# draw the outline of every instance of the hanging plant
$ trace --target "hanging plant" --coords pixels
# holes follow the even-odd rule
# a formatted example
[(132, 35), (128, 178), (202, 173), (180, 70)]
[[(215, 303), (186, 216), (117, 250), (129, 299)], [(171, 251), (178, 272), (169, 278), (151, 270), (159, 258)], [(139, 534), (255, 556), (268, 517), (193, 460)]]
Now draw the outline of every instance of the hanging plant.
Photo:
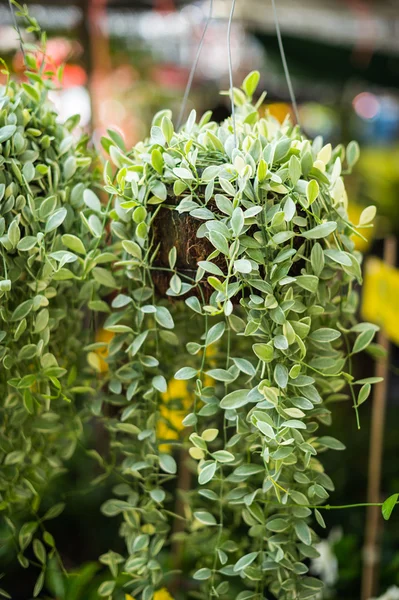
[[(37, 56), (45, 57), (45, 36), (39, 44), (25, 49), (26, 82), (14, 82), (4, 69), (7, 80), (0, 88), (0, 388), (0, 508), (8, 526), (8, 534), (16, 537), (19, 563), (25, 568), (32, 559), (24, 554), (37, 531), (33, 546), (35, 556), (32, 561), (43, 565), (34, 591), (37, 596), (43, 584), (47, 560), (55, 553), (53, 536), (46, 533), (45, 521), (62, 513), (63, 504), (40, 506), (49, 481), (64, 472), (64, 461), (71, 457), (82, 432), (81, 407), (75, 406), (76, 393), (84, 391), (85, 375), (77, 369), (83, 358), (83, 346), (90, 332), (84, 329), (84, 306), (90, 298), (90, 283), (86, 290), (81, 286), (84, 276), (96, 254), (88, 250), (97, 246), (103, 232), (99, 217), (88, 217), (89, 233), (85, 213), (92, 212), (93, 196), (89, 189), (95, 179), (91, 171), (92, 155), (88, 148), (88, 137), (77, 134), (78, 117), (71, 118), (64, 124), (59, 124), (53, 104), (49, 101), (48, 92), (55, 87), (53, 74), (42, 72), (41, 59), (37, 65)], [(27, 19), (30, 31), (41, 34), (36, 22), (21, 8), (21, 15)], [(96, 204), (95, 211), (100, 212), (101, 206)]]
[[(101, 559), (110, 566), (112, 578), (99, 589), (102, 596), (113, 596), (118, 572), (123, 573), (125, 585), (134, 598), (152, 599), (155, 591), (169, 581), (167, 564), (162, 570), (159, 551), (169, 542), (176, 492), (174, 478), (186, 470), (198, 473), (198, 485), (183, 491), (177, 518), (185, 521), (185, 533), (178, 536), (191, 553), (185, 564), (193, 576), (185, 593), (197, 598), (265, 598), (267, 588), (280, 600), (317, 597), (323, 584), (308, 574), (308, 560), (316, 556), (314, 520), (324, 528), (322, 508), (334, 486), (320, 459), (326, 450), (344, 451), (344, 445), (325, 432), (331, 421), (330, 405), (337, 400), (350, 399), (357, 416), (376, 378), (353, 381), (350, 358), (370, 346), (377, 328), (369, 323), (357, 323), (358, 297), (355, 286), (361, 283), (361, 254), (354, 249), (353, 235), (363, 237), (359, 230), (370, 227), (376, 208), (364, 209), (357, 226), (349, 223), (343, 175), (351, 170), (358, 157), (358, 145), (352, 141), (347, 147), (324, 145), (321, 138), (310, 141), (287, 119), (281, 124), (270, 116), (259, 117), (259, 103), (251, 103), (260, 75), (253, 71), (239, 89), (233, 89), (234, 115), (218, 125), (207, 112), (197, 124), (194, 110), (180, 131), (174, 131), (170, 111), (162, 111), (154, 117), (150, 138), (127, 151), (120, 137), (113, 133), (103, 143), (118, 171), (114, 178), (107, 164), (105, 189), (113, 199), (110, 228), (114, 237), (113, 252), (119, 255), (113, 274), (119, 293), (112, 299), (112, 310), (103, 327), (114, 335), (109, 345), (102, 399), (114, 406), (112, 418), (103, 417), (112, 434), (113, 463), (124, 481), (102, 508), (106, 516), (123, 515), (122, 535), (126, 539), (128, 558), (111, 553)], [(173, 451), (180, 443), (190, 454), (177, 466)], [(176, 424), (176, 409), (185, 411), (183, 438), (179, 416)], [(175, 404), (167, 415), (175, 393)]]
[[(111, 196), (106, 208), (91, 188), (97, 179), (87, 138), (76, 133), (77, 117), (60, 124), (47, 96), (55, 77), (44, 71), (45, 35), (38, 47), (24, 47), (27, 81), (20, 84), (9, 79), (0, 89), (0, 391), (0, 510), (16, 543), (19, 564), (40, 569), (33, 596), (39, 596), (50, 568), (68, 576), (45, 522), (63, 511), (63, 503), (48, 507), (45, 497), (48, 483), (63, 471), (89, 419), (106, 430), (107, 452), (94, 447), (87, 452), (103, 470), (92, 483), (96, 486), (109, 477), (117, 483), (101, 512), (116, 518), (127, 552), (108, 551), (98, 558), (110, 573), (97, 590), (100, 597), (131, 600), (168, 600), (175, 598), (264, 599), (268, 591), (281, 600), (316, 598), (323, 584), (308, 574), (309, 559), (317, 557), (314, 521), (324, 528), (322, 510), (334, 486), (319, 460), (325, 450), (344, 450), (343, 444), (326, 433), (332, 402), (350, 398), (359, 425), (359, 411), (377, 377), (355, 381), (351, 373), (352, 356), (370, 347), (377, 327), (356, 321), (357, 285), (361, 283), (361, 258), (352, 238), (371, 225), (376, 208), (365, 208), (356, 227), (348, 220), (343, 176), (359, 158), (357, 144), (333, 148), (318, 138), (311, 143), (288, 119), (282, 124), (257, 112), (264, 98), (252, 104), (260, 74), (250, 73), (240, 89), (232, 89), (233, 115), (221, 124), (212, 122), (210, 111), (197, 122), (194, 110), (180, 131), (174, 131), (170, 110), (155, 115), (150, 137), (128, 152), (120, 135), (111, 131), (103, 143), (118, 171), (104, 165), (105, 191)], [(399, 498), (395, 493), (381, 507), (387, 520)], [(27, 19), (30, 31), (41, 33), (35, 20), (19, 7), (19, 15)]]

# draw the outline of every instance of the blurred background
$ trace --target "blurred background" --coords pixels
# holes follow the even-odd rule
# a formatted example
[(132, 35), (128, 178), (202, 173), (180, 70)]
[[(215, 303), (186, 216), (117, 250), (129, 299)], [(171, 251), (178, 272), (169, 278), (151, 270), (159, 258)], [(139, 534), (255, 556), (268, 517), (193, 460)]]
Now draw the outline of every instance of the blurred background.
[[(357, 139), (361, 146), (361, 160), (348, 182), (349, 213), (355, 223), (364, 207), (374, 203), (378, 209), (376, 225), (367, 242), (360, 241), (358, 248), (370, 255), (382, 256), (385, 238), (399, 235), (399, 0), (277, 0), (277, 8), (288, 62), (299, 107), (300, 122), (308, 137), (319, 135), (333, 144)], [(80, 112), (82, 126), (92, 134), (96, 145), (108, 127), (121, 132), (129, 146), (148, 134), (153, 113), (161, 108), (171, 108), (177, 118), (190, 71), (210, 9), (210, 1), (154, 0), (48, 0), (41, 2), (27, 2), (31, 13), (47, 32), (49, 61), (54, 65), (65, 63), (63, 87), (51, 94), (62, 119)], [(82, 450), (73, 460), (70, 473), (48, 495), (58, 500), (62, 490), (77, 497), (52, 527), (66, 565), (80, 574), (72, 600), (95, 598), (91, 593), (101, 577), (100, 565), (93, 562), (101, 552), (118, 548), (119, 539), (113, 539), (114, 525), (98, 512), (107, 492), (107, 481), (103, 485), (103, 493), (93, 493), (88, 486), (93, 474), (93, 462)], [(271, 0), (237, 0), (231, 36), (234, 82), (238, 85), (249, 71), (257, 68), (261, 74), (260, 90), (267, 89), (266, 106), (279, 120), (292, 110), (277, 42)], [(328, 583), (327, 597), (334, 600), (358, 600), (361, 596), (366, 511), (361, 509), (349, 512), (333, 511), (325, 514), (330, 536), (320, 529), (322, 559), (313, 567)], [(325, 458), (326, 468), (337, 486), (331, 501), (332, 505), (366, 501), (372, 398), (362, 409), (362, 429), (358, 432), (350, 403), (336, 404), (331, 432), (347, 445), (347, 453), (333, 453)], [(212, 108), (217, 121), (228, 115), (229, 100), (218, 92), (228, 88), (227, 25), (231, 0), (213, 0), (213, 10), (186, 110), (195, 107), (199, 113)], [(387, 426), (384, 434), (381, 497), (399, 491), (398, 447), (399, 409), (397, 353), (392, 334), (387, 399)], [(388, 526), (378, 525), (375, 596), (388, 600), (399, 599), (399, 516), (394, 514)], [(23, 76), (23, 63), (8, 3), (0, 0), (0, 55), (18, 78)], [(4, 587), (22, 600), (28, 599), (33, 581), (19, 567), (12, 571), (10, 550), (0, 541), (0, 572), (7, 570)], [(355, 367), (359, 376), (373, 375), (374, 361), (363, 359)], [(399, 283), (391, 288), (399, 293)], [(57, 582), (52, 585), (57, 597)]]

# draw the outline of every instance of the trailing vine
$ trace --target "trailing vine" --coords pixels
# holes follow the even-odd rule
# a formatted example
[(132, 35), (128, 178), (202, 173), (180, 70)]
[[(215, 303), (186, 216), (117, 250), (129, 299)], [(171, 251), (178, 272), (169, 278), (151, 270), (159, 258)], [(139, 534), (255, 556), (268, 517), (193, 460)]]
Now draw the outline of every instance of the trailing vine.
[[(82, 432), (81, 407), (76, 406), (79, 387), (84, 380), (84, 374), (78, 372), (78, 366), (84, 357), (83, 345), (87, 342), (89, 331), (83, 329), (85, 304), (79, 270), (84, 261), (82, 257), (93, 238), (84, 225), (85, 199), (94, 180), (94, 174), (87, 136), (76, 136), (77, 116), (60, 125), (53, 106), (48, 99), (48, 91), (54, 88), (54, 74), (42, 73), (43, 60), (37, 61), (37, 56), (45, 56), (45, 37), (42, 42), (25, 52), (27, 82), (20, 84), (12, 80), (4, 67), (7, 83), (0, 87), (0, 357), (1, 364), (0, 381), (0, 513), (7, 523), (10, 536), (15, 538), (18, 561), (25, 569), (32, 561), (40, 570), (34, 593), (38, 595), (43, 585), (48, 561), (54, 555), (59, 559), (53, 537), (46, 531), (45, 522), (63, 511), (63, 503), (49, 507), (41, 504), (49, 482), (64, 472), (64, 462), (72, 456)], [(40, 31), (36, 22), (22, 9), (31, 31)], [(34, 557), (24, 555), (33, 540)]]
[[(108, 318), (106, 328), (117, 333), (110, 346), (110, 368), (122, 347), (128, 350), (110, 376), (117, 395), (134, 384), (134, 391), (122, 413), (137, 441), (122, 450), (133, 452), (129, 463), (144, 470), (147, 494), (135, 495), (129, 506), (119, 502), (118, 512), (124, 512), (125, 528), (132, 536), (165, 494), (153, 499), (150, 481), (159, 482), (159, 469), (173, 475), (177, 469), (172, 457), (162, 458), (156, 449), (157, 396), (165, 391), (169, 374), (161, 371), (160, 360), (170, 352), (162, 343), (181, 343), (184, 331), (169, 318), (169, 311), (180, 315), (182, 297), (199, 329), (188, 343), (185, 358), (179, 351), (174, 380), (185, 381), (196, 398), (184, 421), (189, 434), (190, 454), (197, 464), (198, 488), (191, 492), (186, 510), (191, 545), (197, 540), (198, 568), (193, 577), (200, 585), (196, 598), (231, 597), (230, 578), (239, 578), (237, 599), (264, 598), (266, 586), (280, 599), (311, 598), (319, 593), (322, 583), (308, 574), (307, 559), (314, 557), (317, 537), (310, 525), (312, 516), (324, 527), (320, 509), (334, 487), (319, 458), (326, 449), (343, 450), (343, 443), (317, 430), (331, 422), (330, 403), (345, 398), (349, 386), (356, 415), (376, 378), (355, 381), (350, 371), (350, 357), (368, 347), (377, 329), (373, 324), (356, 322), (357, 298), (354, 283), (361, 283), (361, 257), (351, 237), (370, 224), (376, 211), (372, 206), (364, 211), (356, 227), (348, 221), (343, 167), (350, 171), (359, 156), (356, 143), (333, 148), (318, 138), (311, 142), (287, 120), (281, 125), (270, 116), (259, 118), (258, 105), (250, 103), (260, 76), (254, 72), (247, 77), (241, 89), (234, 89), (237, 145), (230, 118), (218, 125), (207, 112), (197, 124), (194, 110), (181, 130), (175, 133), (169, 110), (155, 115), (150, 138), (128, 151), (115, 135), (103, 142), (118, 170), (114, 181), (110, 176), (105, 189), (115, 198), (111, 229), (122, 245), (117, 274), (124, 293), (113, 300), (116, 311)], [(149, 536), (144, 545), (128, 544), (130, 556), (125, 566), (134, 583), (132, 594), (141, 593), (153, 556)], [(151, 407), (151, 425), (139, 414)], [(152, 587), (146, 587), (142, 597), (151, 599)], [(163, 340), (155, 322), (168, 333)], [(115, 499), (104, 510), (114, 513)]]

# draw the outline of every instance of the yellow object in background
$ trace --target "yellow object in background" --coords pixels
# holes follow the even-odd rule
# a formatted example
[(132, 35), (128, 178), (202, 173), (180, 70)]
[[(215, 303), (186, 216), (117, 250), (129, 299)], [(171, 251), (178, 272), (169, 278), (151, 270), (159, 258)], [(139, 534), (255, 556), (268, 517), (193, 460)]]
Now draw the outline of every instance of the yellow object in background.
[[(187, 415), (194, 401), (194, 394), (188, 391), (187, 381), (173, 379), (168, 382), (167, 391), (161, 395), (162, 401), (160, 405), (160, 417), (157, 422), (157, 439), (172, 440), (178, 440), (180, 437), (180, 432), (184, 430), (183, 420)], [(210, 366), (214, 366), (216, 362), (212, 359), (216, 356), (217, 350), (217, 344), (212, 344), (206, 348), (206, 355)], [(209, 376), (205, 374), (204, 381), (204, 386), (213, 386), (214, 380)], [(159, 446), (165, 452), (170, 451), (172, 447), (165, 442)]]
[(398, 326), (399, 304), (399, 270), (393, 267), (389, 266), (381, 260), (375, 257), (371, 257), (366, 260), (362, 305), (362, 315), (365, 320), (372, 322), (380, 326), (392, 342), (399, 344), (399, 330)]
[(292, 119), (293, 113), (292, 109), (289, 104), (280, 102), (281, 103), (273, 103), (265, 105), (267, 112), (275, 118), (281, 123), (283, 123), (288, 114)]
[(102, 328), (97, 331), (95, 341), (97, 343), (103, 343), (104, 345), (93, 352), (89, 353), (87, 358), (90, 365), (93, 368), (99, 373), (105, 373), (109, 371), (109, 366), (106, 360), (109, 353), (108, 346), (116, 334), (106, 330)]
[[(163, 589), (158, 590), (154, 593), (153, 600), (174, 600), (166, 588), (161, 588)], [(136, 600), (130, 595), (126, 594), (125, 596), (125, 600)]]
[[(167, 391), (162, 394), (162, 402), (160, 406), (160, 417), (157, 422), (157, 439), (178, 440), (180, 436), (180, 432), (184, 429), (183, 420), (188, 413), (193, 401), (193, 394), (188, 391), (187, 382), (183, 380), (172, 379), (168, 384)], [(170, 450), (170, 445), (166, 443), (159, 445), (164, 450)]]

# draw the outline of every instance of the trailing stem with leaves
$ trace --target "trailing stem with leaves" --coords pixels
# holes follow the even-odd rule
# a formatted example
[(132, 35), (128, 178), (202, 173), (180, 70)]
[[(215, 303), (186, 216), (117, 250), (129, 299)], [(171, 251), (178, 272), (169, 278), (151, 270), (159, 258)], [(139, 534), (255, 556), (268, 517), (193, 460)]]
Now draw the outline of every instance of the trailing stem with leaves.
[[(4, 68), (5, 84), (0, 87), (0, 432), (0, 516), (5, 519), (9, 535), (15, 539), (18, 559), (22, 567), (28, 567), (31, 561), (40, 568), (34, 595), (39, 594), (44, 582), (47, 563), (56, 552), (52, 536), (46, 531), (45, 521), (59, 515), (63, 507), (61, 503), (46, 510), (46, 488), (51, 480), (64, 472), (64, 462), (72, 456), (82, 432), (81, 406), (77, 407), (77, 394), (86, 374), (77, 370), (85, 359), (83, 345), (88, 342), (89, 329), (84, 329), (84, 309), (90, 299), (90, 292), (81, 285), (87, 272), (92, 266), (85, 250), (97, 244), (85, 224), (85, 212), (92, 213), (84, 201), (95, 178), (91, 153), (88, 149), (88, 137), (77, 135), (78, 116), (61, 125), (47, 93), (56, 86), (54, 73), (44, 72), (45, 40), (43, 35), (40, 44), (25, 47), (26, 82), (15, 83)], [(35, 20), (22, 10), (31, 31), (40, 31)], [(33, 538), (34, 557), (24, 555)], [(103, 233), (99, 225), (98, 241)]]
[[(218, 125), (207, 112), (197, 124), (194, 110), (180, 131), (174, 131), (170, 110), (155, 115), (150, 137), (129, 151), (115, 133), (103, 142), (118, 170), (114, 178), (107, 164), (105, 189), (113, 199), (111, 230), (120, 256), (113, 273), (121, 292), (114, 299), (104, 327), (115, 335), (109, 345), (108, 401), (120, 407), (109, 425), (115, 436), (113, 444), (124, 460), (116, 463), (127, 481), (115, 491), (127, 500), (112, 499), (102, 508), (107, 515), (124, 514), (122, 534), (126, 539), (129, 558), (118, 557), (134, 596), (149, 600), (164, 576), (157, 558), (168, 537), (169, 480), (178, 470), (173, 456), (161, 450), (164, 439), (157, 438), (157, 423), (162, 417), (162, 401), (172, 370), (175, 380), (187, 382), (187, 396), (192, 402), (183, 422), (187, 432), (182, 442), (191, 458), (179, 467), (197, 471), (198, 484), (184, 498), (185, 542), (193, 551), (198, 567), (193, 573), (193, 598), (265, 598), (267, 588), (281, 600), (305, 599), (317, 596), (323, 584), (308, 574), (308, 559), (316, 556), (313, 518), (324, 527), (321, 510), (334, 486), (320, 460), (326, 450), (343, 451), (344, 445), (324, 432), (331, 420), (330, 405), (335, 401), (349, 398), (357, 417), (376, 377), (355, 381), (351, 373), (351, 358), (371, 345), (377, 326), (357, 322), (358, 295), (355, 287), (361, 283), (361, 254), (355, 250), (353, 238), (371, 225), (376, 207), (365, 208), (358, 224), (349, 223), (343, 175), (351, 170), (358, 157), (357, 143), (333, 148), (318, 138), (311, 142), (287, 118), (282, 125), (269, 115), (262, 118), (252, 100), (260, 74), (253, 72), (233, 94), (235, 115)], [(191, 320), (195, 332), (182, 351)], [(111, 595), (115, 584), (110, 580), (107, 592)]]

